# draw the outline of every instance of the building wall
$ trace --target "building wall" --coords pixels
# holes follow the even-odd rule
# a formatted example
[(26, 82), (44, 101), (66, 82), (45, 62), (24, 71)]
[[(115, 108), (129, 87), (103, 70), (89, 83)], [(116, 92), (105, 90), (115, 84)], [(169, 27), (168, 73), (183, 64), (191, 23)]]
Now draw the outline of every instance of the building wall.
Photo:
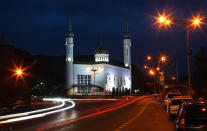
[[(101, 95), (111, 95), (113, 87), (116, 89), (117, 88), (122, 89), (124, 88), (131, 89), (131, 69), (124, 68), (108, 64), (74, 64), (74, 85), (78, 85), (77, 78), (78, 80), (78, 75), (91, 75), (91, 84), (94, 85), (94, 72), (92, 71), (91, 70), (95, 68), (98, 70), (95, 73), (95, 85), (103, 88), (103, 92), (98, 94)], [(74, 89), (74, 94), (78, 94), (77, 92), (77, 88)]]

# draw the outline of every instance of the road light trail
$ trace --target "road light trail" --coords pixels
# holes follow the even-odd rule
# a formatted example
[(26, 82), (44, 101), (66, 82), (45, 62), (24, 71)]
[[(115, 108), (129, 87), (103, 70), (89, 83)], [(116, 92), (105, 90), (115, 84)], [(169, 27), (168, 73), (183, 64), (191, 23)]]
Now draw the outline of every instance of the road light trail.
[[(44, 116), (52, 114), (66, 110), (70, 109), (74, 107), (75, 107), (75, 103), (74, 102), (69, 100), (67, 101), (68, 100), (58, 99), (45, 99), (48, 100), (55, 101), (59, 101), (63, 103), (63, 107), (65, 105), (65, 101), (70, 102), (72, 105), (69, 106), (61, 109), (51, 111), (43, 113), (38, 114), (25, 116), (17, 117), (19, 118), (14, 118), (2, 121), (0, 121), (0, 124), (2, 124), (14, 122), (26, 120), (40, 117), (44, 117)], [(37, 111), (33, 111), (33, 114), (34, 114), (34, 112), (36, 113), (40, 112), (44, 112), (40, 110), (37, 110)], [(43, 109), (41, 110), (48, 111), (48, 107), (47, 109)], [(26, 112), (25, 114), (27, 114)]]
[(60, 99), (61, 98), (45, 98), (42, 100), (47, 101), (54, 101), (61, 102), (61, 103), (60, 105), (48, 108), (37, 110), (28, 112), (13, 114), (2, 116), (0, 116), (0, 120), (13, 118), (18, 117), (26, 116), (31, 115), (36, 113), (40, 113), (46, 111), (52, 110), (63, 107), (65, 104), (65, 102), (63, 101), (70, 101), (72, 100), (79, 101), (95, 100), (94, 101), (98, 100), (96, 101), (105, 100), (103, 101), (108, 100), (110, 101), (113, 100), (111, 101), (115, 100), (114, 101), (118, 99), (65, 99), (64, 98), (62, 102)]
[(75, 101), (73, 100), (77, 101), (75, 100), (80, 101), (116, 101), (118, 99), (63, 99), (66, 100), (72, 100)]
[(65, 102), (60, 100), (60, 98), (50, 98), (52, 99), (48, 98), (42, 99), (45, 101), (52, 101), (61, 102), (61, 104), (57, 106), (52, 107), (38, 110), (27, 112), (21, 113), (13, 114), (2, 116), (0, 116), (0, 120), (4, 119), (8, 119), (12, 118), (25, 116), (30, 115), (37, 113), (43, 112), (46, 111), (52, 110), (63, 107), (65, 104)]

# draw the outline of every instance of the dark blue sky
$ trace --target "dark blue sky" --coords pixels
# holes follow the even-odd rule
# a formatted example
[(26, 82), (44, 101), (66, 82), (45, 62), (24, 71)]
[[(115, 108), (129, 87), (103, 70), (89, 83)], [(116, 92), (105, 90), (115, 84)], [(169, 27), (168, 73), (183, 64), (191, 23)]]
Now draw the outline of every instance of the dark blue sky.
[[(207, 0), (105, 0), (101, 1), (97, 0), (7, 0), (1, 1), (0, 8), (0, 31), (4, 31), (9, 39), (11, 44), (18, 48), (26, 50), (33, 54), (60, 55), (65, 55), (65, 34), (67, 27), (68, 11), (70, 8), (72, 20), (73, 31), (75, 35), (74, 41), (75, 47), (74, 46), (75, 55), (86, 54), (93, 54), (96, 47), (98, 47), (100, 43), (100, 35), (102, 32), (104, 46), (110, 51), (110, 59), (122, 60), (123, 49), (122, 46), (122, 36), (124, 29), (124, 25), (125, 17), (128, 16), (129, 26), (129, 30), (132, 36), (132, 63), (137, 64), (140, 68), (143, 67), (144, 62), (144, 58), (147, 54), (158, 55), (165, 52), (170, 58), (175, 58), (178, 60), (180, 69), (185, 69), (186, 65), (186, 56), (185, 29), (181, 26), (174, 26), (169, 30), (162, 30), (158, 31), (153, 24), (154, 21), (152, 16), (156, 16), (158, 10), (162, 11), (164, 9), (171, 12), (178, 18), (190, 18), (194, 12), (195, 14), (201, 12), (207, 16)], [(203, 26), (202, 31), (197, 30), (190, 33), (190, 42), (194, 53), (198, 50), (201, 45), (207, 46), (207, 28)]]

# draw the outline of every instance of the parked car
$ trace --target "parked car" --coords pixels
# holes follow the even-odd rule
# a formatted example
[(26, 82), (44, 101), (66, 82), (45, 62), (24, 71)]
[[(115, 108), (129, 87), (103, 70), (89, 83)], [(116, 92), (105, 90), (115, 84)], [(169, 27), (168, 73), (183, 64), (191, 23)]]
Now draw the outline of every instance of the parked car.
[(176, 131), (187, 131), (191, 130), (202, 131), (207, 131), (207, 102), (201, 101), (192, 101), (190, 102), (185, 102), (182, 104), (178, 114), (178, 116), (176, 124)]
[(181, 96), (181, 93), (168, 93), (165, 98), (164, 101), (164, 108), (167, 109), (167, 113), (169, 108), (169, 103), (170, 103), (172, 98), (175, 96)]
[(169, 104), (169, 108), (168, 110), (169, 112), (168, 111), (170, 118), (172, 118), (176, 116), (181, 104), (186, 101), (192, 101), (192, 97), (188, 96), (175, 96), (175, 98), (174, 96)]

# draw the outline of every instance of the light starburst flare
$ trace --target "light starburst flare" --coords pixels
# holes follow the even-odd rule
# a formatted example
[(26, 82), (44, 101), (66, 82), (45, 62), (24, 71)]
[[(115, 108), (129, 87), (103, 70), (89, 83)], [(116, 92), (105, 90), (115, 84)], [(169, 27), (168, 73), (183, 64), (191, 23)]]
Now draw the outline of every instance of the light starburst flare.
[(166, 28), (170, 28), (173, 23), (173, 21), (171, 17), (173, 15), (169, 14), (166, 14), (166, 12), (164, 10), (163, 13), (160, 13), (158, 10), (158, 16), (156, 17), (154, 17), (156, 21), (154, 22), (156, 23), (153, 23), (158, 25), (158, 29), (162, 28), (162, 27)]
[(194, 31), (197, 27), (198, 28), (201, 30), (201, 25), (205, 24), (204, 20), (205, 18), (205, 16), (202, 16), (199, 14), (195, 15), (194, 14), (190, 20), (189, 18), (190, 25), (188, 25), (194, 28)]
[(12, 76), (11, 74), (10, 78), (15, 77), (17, 82), (18, 79), (22, 79), (24, 82), (24, 76), (30, 76), (30, 74), (28, 73), (26, 73), (26, 69), (27, 71), (30, 66), (24, 67), (23, 68), (22, 64), (19, 66), (15, 65), (17, 64), (12, 64), (14, 65), (14, 68), (10, 68), (8, 69), (12, 72)]
[(155, 75), (155, 73), (153, 69), (151, 69), (150, 68), (149, 73), (151, 76)]
[(160, 61), (163, 63), (166, 63), (167, 59), (167, 56), (163, 55), (160, 57)]

